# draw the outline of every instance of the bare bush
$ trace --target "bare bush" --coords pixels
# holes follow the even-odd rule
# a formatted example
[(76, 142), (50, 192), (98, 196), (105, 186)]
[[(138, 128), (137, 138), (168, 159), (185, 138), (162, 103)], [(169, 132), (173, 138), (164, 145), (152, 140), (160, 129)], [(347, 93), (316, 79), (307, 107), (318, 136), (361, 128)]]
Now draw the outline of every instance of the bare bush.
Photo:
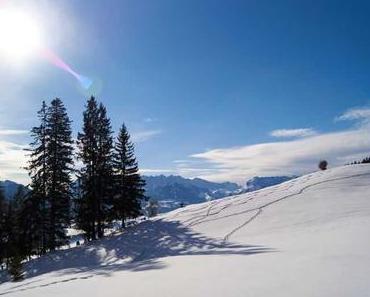
[(321, 160), (318, 165), (319, 169), (322, 170), (326, 170), (328, 165), (328, 162), (325, 160)]

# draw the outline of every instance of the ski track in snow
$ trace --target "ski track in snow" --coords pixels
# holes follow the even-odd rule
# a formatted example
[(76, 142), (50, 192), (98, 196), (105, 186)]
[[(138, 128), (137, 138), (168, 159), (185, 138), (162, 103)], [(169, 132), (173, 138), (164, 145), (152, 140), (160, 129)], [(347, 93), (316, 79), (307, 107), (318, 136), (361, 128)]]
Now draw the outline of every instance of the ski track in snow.
[(256, 213), (255, 215), (254, 215), (242, 224), (234, 229), (230, 232), (224, 236), (224, 242), (225, 242), (229, 241), (230, 237), (235, 233), (247, 225), (259, 216), (262, 212), (262, 208), (260, 208)]
[[(35, 282), (30, 282), (26, 284), (16, 287), (14, 287), (13, 290), (11, 290), (0, 293), (0, 297), (1, 296), (13, 293), (31, 290), (34, 289), (46, 287), (53, 285), (79, 280), (85, 280), (93, 277), (93, 275), (88, 275), (86, 276), (74, 277), (57, 281), (50, 282), (42, 284), (30, 286), (31, 287), (25, 287), (25, 286)], [(14, 288), (16, 288), (18, 289), (14, 289)]]
[[(210, 206), (209, 205), (205, 205), (201, 207), (193, 209), (187, 209), (179, 211), (172, 216), (167, 219), (172, 220), (182, 215), (186, 215), (190, 213), (196, 213), (201, 212), (205, 209), (207, 209), (206, 214), (199, 215), (190, 218), (182, 222), (184, 223), (191, 222), (186, 226), (194, 226), (201, 223), (203, 219), (209, 216), (215, 215), (219, 213), (225, 209), (231, 206), (237, 206), (245, 204), (252, 200), (262, 192), (263, 192), (263, 195), (259, 196), (258, 199), (268, 196), (274, 193), (278, 190), (288, 190), (294, 186), (297, 182), (297, 179), (294, 179), (272, 187), (275, 188), (271, 191), (265, 193), (265, 188), (261, 189), (248, 193), (251, 197), (244, 199), (240, 202), (236, 203), (233, 202), (224, 207), (216, 213), (210, 213), (211, 210), (221, 202), (228, 200), (232, 200), (243, 194), (235, 195), (219, 199), (212, 202)], [(311, 173), (305, 177), (307, 178), (302, 179), (302, 182), (306, 182), (311, 179), (312, 175)], [(289, 186), (284, 185), (289, 182)], [(319, 178), (322, 174), (318, 174)]]
[[(228, 200), (233, 200), (234, 198), (238, 198), (238, 195), (227, 197), (224, 199), (216, 200), (209, 206), (203, 206), (199, 208), (188, 210), (184, 210), (177, 213), (171, 219), (184, 214), (195, 213), (206, 209), (206, 213), (192, 217), (182, 222), (187, 227), (193, 227), (197, 225), (234, 216), (252, 212), (257, 212), (253, 216), (248, 218), (244, 223), (236, 227), (224, 236), (224, 241), (228, 241), (235, 233), (253, 221), (261, 214), (263, 209), (269, 206), (284, 200), (290, 198), (300, 195), (310, 188), (323, 184), (335, 181), (348, 179), (363, 176), (370, 175), (370, 174), (367, 173), (363, 174), (359, 174), (337, 178), (321, 181), (302, 187), (298, 192), (289, 194), (258, 207), (234, 213), (213, 219), (207, 219), (216, 215), (233, 206), (237, 206), (246, 204), (250, 201), (257, 198), (258, 199), (271, 195), (280, 190), (288, 191), (297, 184), (297, 180), (288, 181), (289, 185), (284, 185), (285, 183), (275, 186), (273, 190), (262, 194), (264, 195), (258, 196), (258, 195), (262, 189), (251, 193), (251, 197), (244, 199), (240, 202), (232, 202), (223, 206), (218, 210), (212, 213), (211, 211), (219, 204)], [(302, 183), (306, 183), (311, 180), (313, 175), (309, 174), (299, 181)], [(316, 178), (321, 177), (323, 173), (315, 175)]]
[[(240, 225), (224, 236), (224, 241), (228, 241), (231, 237), (231, 236), (254, 220), (261, 214), (263, 209), (269, 206), (289, 198), (303, 194), (305, 191), (318, 185), (329, 183), (335, 181), (343, 180), (358, 177), (370, 175), (369, 173), (364, 173), (366, 174), (359, 174), (343, 177), (326, 180), (318, 182), (305, 186), (298, 191), (298, 192), (287, 195), (275, 200), (268, 203), (260, 207), (246, 211), (244, 212), (249, 212), (256, 211), (258, 212), (242, 224)], [(311, 179), (307, 179), (306, 181), (310, 180)], [(272, 193), (275, 191), (271, 192)]]
[(179, 216), (180, 215), (181, 215), (194, 212), (202, 211), (204, 209), (209, 207), (208, 205), (204, 205), (204, 206), (194, 209), (187, 209), (180, 211), (179, 211), (176, 213), (171, 217), (169, 219), (173, 220)]

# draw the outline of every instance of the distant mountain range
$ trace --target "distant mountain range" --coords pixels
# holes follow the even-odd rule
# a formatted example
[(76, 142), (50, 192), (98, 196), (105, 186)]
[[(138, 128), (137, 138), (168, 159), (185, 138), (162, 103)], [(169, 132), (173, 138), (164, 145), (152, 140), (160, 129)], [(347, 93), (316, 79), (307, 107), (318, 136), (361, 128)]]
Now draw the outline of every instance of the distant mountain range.
[[(229, 182), (218, 183), (212, 182), (198, 178), (190, 179), (179, 176), (169, 175), (171, 176), (158, 175), (160, 176), (143, 176), (146, 183), (146, 196), (153, 200), (158, 201), (160, 212), (165, 212), (190, 204), (199, 203), (224, 197), (258, 190), (270, 186), (282, 183), (296, 177), (293, 176), (255, 177), (247, 181), (243, 187), (235, 183)], [(3, 189), (6, 197), (11, 200), (20, 184), (7, 180), (2, 182), (0, 180), (0, 185)]]
[(258, 190), (267, 187), (279, 184), (287, 181), (297, 177), (298, 176), (280, 176), (262, 177), (256, 176), (258, 177), (254, 177), (246, 182), (245, 191), (245, 192), (249, 192)]
[(294, 176), (255, 177), (246, 182), (245, 186), (239, 186), (238, 184), (229, 182), (220, 183), (216, 183), (197, 178), (191, 179), (184, 178), (180, 176), (161, 176), (145, 176), (144, 178), (146, 182), (146, 195), (152, 199), (157, 200), (160, 208), (160, 212), (164, 212), (175, 209), (183, 205), (205, 202), (205, 201), (217, 199), (229, 196), (257, 190), (284, 182), (296, 177)]
[(160, 212), (165, 212), (179, 207), (183, 205), (198, 203), (220, 198), (238, 193), (240, 193), (241, 189), (236, 183), (227, 182), (223, 183), (216, 183), (197, 178), (191, 179), (184, 178), (180, 176), (169, 175), (171, 176), (158, 175), (160, 176), (143, 176), (146, 183), (146, 196), (158, 201), (160, 208)]
[(5, 197), (8, 199), (10, 199), (14, 196), (17, 191), (19, 186), (26, 187), (22, 185), (15, 182), (8, 180), (4, 180), (6, 181), (0, 181), (0, 188), (2, 188), (4, 192)]

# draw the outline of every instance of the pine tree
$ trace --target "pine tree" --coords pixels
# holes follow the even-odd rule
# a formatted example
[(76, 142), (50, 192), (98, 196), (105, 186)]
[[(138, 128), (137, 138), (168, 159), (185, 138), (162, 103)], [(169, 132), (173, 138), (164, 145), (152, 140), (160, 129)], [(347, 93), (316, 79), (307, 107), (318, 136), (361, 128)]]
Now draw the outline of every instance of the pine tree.
[(104, 222), (110, 221), (110, 216), (112, 205), (112, 198), (114, 185), (113, 174), (113, 166), (112, 162), (113, 154), (113, 143), (112, 130), (110, 120), (107, 116), (106, 108), (101, 103), (98, 108), (99, 116), (99, 123), (97, 127), (98, 142), (97, 157), (97, 192), (98, 196), (97, 203), (97, 233), (99, 238), (104, 237)]
[(30, 188), (31, 186), (31, 193), (27, 200), (27, 210), (32, 217), (28, 227), (29, 227), (28, 233), (32, 233), (32, 246), (34, 246), (38, 253), (42, 254), (46, 252), (47, 246), (47, 237), (46, 229), (49, 224), (48, 220), (49, 216), (47, 205), (48, 196), (47, 195), (47, 180), (48, 176), (47, 171), (47, 158), (48, 160), (47, 145), (48, 140), (47, 131), (47, 106), (44, 100), (42, 106), (38, 114), (38, 118), (40, 122), (39, 126), (33, 127), (31, 131), (31, 136), (34, 140), (30, 145), (30, 160), (27, 168), (31, 179)]
[(65, 228), (69, 225), (70, 221), (71, 176), (73, 169), (73, 141), (71, 135), (71, 122), (67, 114), (66, 110), (60, 98), (52, 100), (47, 112), (46, 127), (46, 132), (48, 139), (46, 147), (47, 157), (47, 185), (49, 208), (49, 216), (48, 241), (47, 245), (50, 250), (53, 250), (60, 245), (65, 244), (66, 240)]
[(88, 240), (94, 240), (97, 238), (95, 225), (96, 219), (96, 211), (97, 207), (96, 203), (97, 195), (97, 146), (98, 148), (96, 128), (98, 124), (99, 118), (97, 102), (94, 97), (91, 97), (87, 103), (86, 109), (83, 114), (83, 131), (78, 134), (78, 145), (79, 149), (78, 156), (84, 165), (80, 170), (81, 195), (76, 202), (77, 211), (77, 224), (79, 228), (85, 231)]
[(79, 157), (83, 164), (80, 174), (80, 179), (82, 191), (80, 199), (77, 200), (77, 222), (80, 228), (85, 231), (88, 239), (94, 240), (103, 236), (105, 223), (109, 220), (109, 215), (111, 207), (111, 195), (113, 187), (113, 181), (112, 154), (113, 144), (110, 120), (107, 116), (105, 107), (101, 104), (99, 105), (93, 96), (87, 102), (86, 110), (83, 115), (83, 131), (78, 135)]
[(115, 180), (114, 211), (115, 218), (120, 219), (123, 227), (125, 226), (125, 220), (128, 218), (135, 218), (140, 214), (141, 206), (141, 201), (144, 197), (144, 187), (145, 183), (138, 173), (138, 165), (134, 153), (134, 145), (130, 140), (130, 136), (124, 124), (123, 124), (119, 132), (115, 145), (113, 164), (114, 164)]

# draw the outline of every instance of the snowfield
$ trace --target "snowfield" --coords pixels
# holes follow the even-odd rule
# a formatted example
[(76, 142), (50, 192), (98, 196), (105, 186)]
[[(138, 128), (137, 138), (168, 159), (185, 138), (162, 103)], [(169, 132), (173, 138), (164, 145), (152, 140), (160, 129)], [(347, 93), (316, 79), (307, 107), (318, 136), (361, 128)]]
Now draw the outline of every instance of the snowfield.
[(0, 285), (0, 295), (34, 297), (66, 296), (71, 297), (92, 296), (163, 296), (167, 297), (188, 296), (238, 296), (242, 297), (275, 296), (370, 296), (370, 165), (355, 165), (336, 168), (311, 174), (271, 187), (254, 192), (182, 208), (142, 223), (124, 232), (90, 244), (59, 251), (34, 260), (26, 265), (27, 277), (24, 281), (17, 283), (6, 282)]

